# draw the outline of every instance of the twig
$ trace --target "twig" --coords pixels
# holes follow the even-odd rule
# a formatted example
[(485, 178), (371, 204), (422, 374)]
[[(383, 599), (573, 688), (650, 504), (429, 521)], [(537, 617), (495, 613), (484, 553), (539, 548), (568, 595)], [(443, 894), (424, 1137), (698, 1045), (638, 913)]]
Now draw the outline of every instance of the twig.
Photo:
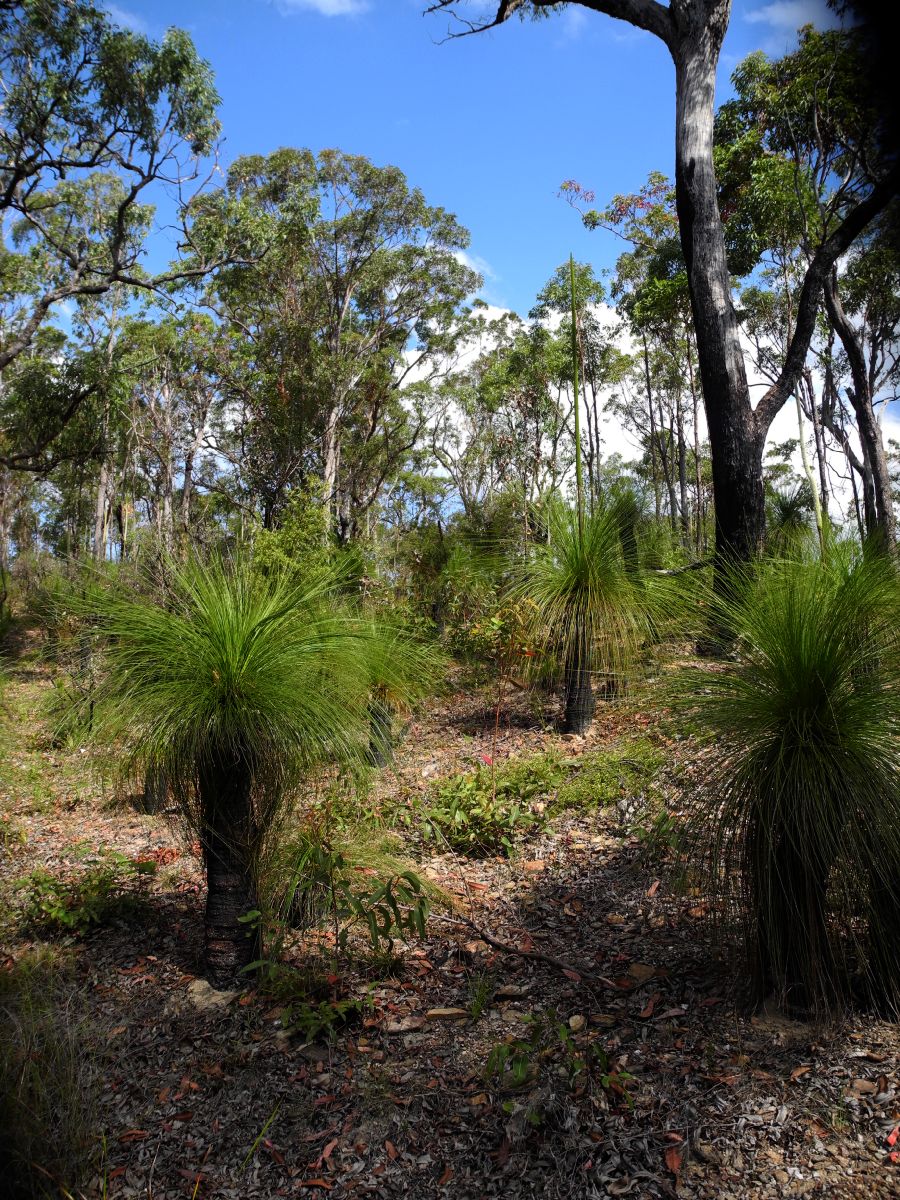
[(487, 944), (497, 950), (524, 958), (543, 962), (566, 974), (577, 975), (580, 979), (590, 983), (601, 984), (607, 987), (619, 990), (615, 982), (604, 976), (596, 974), (583, 966), (573, 964), (538, 950), (526, 949), (503, 942), (493, 936), (468, 919), (451, 918), (437, 913), (434, 918), (449, 923), (466, 927)]
[(703, 569), (714, 564), (714, 558), (708, 558), (703, 560), (695, 561), (681, 567), (668, 569), (656, 569), (649, 573), (663, 576), (677, 576), (691, 571)]

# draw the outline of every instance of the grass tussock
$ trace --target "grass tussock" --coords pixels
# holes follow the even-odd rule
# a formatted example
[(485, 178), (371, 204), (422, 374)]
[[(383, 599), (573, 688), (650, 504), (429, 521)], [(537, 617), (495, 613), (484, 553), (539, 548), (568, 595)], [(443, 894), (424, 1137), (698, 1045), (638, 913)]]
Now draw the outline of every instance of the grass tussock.
[(730, 663), (682, 672), (679, 695), (707, 747), (684, 848), (689, 862), (706, 865), (705, 884), (720, 914), (741, 926), (756, 996), (775, 994), (790, 1010), (826, 1013), (860, 1000), (895, 1011), (900, 1007), (900, 839), (900, 588), (895, 564), (883, 556), (833, 547), (826, 559), (771, 560), (734, 579), (728, 596), (719, 603), (721, 622), (735, 640)]
[(64, 960), (49, 951), (31, 951), (0, 971), (0, 1174), (3, 1195), (10, 1200), (34, 1200), (76, 1194), (88, 1181), (95, 1168), (100, 1141), (96, 1128), (101, 1074), (98, 1030), (86, 1014), (84, 1001)]

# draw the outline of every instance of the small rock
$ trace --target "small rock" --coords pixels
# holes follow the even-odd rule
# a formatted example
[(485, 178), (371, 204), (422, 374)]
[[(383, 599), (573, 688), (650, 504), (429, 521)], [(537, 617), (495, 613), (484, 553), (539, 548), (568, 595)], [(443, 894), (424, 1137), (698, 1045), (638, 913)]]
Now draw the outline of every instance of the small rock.
[(236, 999), (241, 993), (237, 990), (218, 990), (212, 987), (208, 981), (199, 978), (191, 981), (187, 989), (187, 993), (195, 1007), (202, 1011), (212, 1011), (224, 1009)]
[(429, 1010), (426, 1014), (426, 1018), (434, 1020), (447, 1019), (461, 1019), (465, 1018), (469, 1015), (466, 1009), (455, 1007), (449, 1007), (445, 1008), (437, 1008)]
[(531, 989), (531, 985), (518, 985), (506, 984), (498, 987), (494, 993), (494, 999), (514, 999), (523, 998), (528, 995)]
[(423, 1017), (407, 1016), (387, 1022), (384, 1026), (385, 1033), (392, 1034), (400, 1034), (414, 1031), (423, 1028), (425, 1021)]

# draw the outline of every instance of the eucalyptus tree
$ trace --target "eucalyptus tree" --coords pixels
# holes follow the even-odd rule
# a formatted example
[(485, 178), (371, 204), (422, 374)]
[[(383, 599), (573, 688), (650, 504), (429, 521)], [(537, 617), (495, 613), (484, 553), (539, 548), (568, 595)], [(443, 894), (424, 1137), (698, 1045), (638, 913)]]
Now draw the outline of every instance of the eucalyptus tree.
[[(751, 400), (731, 284), (725, 233), (719, 208), (714, 153), (715, 79), (732, 0), (672, 0), (667, 6), (655, 0), (576, 0), (583, 7), (623, 20), (658, 37), (670, 53), (675, 67), (675, 187), (680, 239), (687, 272), (711, 451), (716, 508), (717, 579), (725, 580), (721, 568), (727, 559), (751, 557), (761, 543), (764, 529), (763, 453), (766, 434), (774, 418), (792, 394), (804, 366), (823, 290), (834, 266), (872, 219), (882, 211), (900, 186), (900, 163), (884, 157), (866, 186), (845, 194), (845, 204), (833, 210), (816, 240), (803, 276), (790, 344), (779, 376), (754, 407)], [(563, 7), (552, 0), (498, 0), (481, 19), (464, 21), (464, 33), (499, 27), (515, 15), (538, 15)], [(433, 0), (426, 11), (459, 13), (466, 8), (461, 0)]]
[[(14, 1), (0, 6), (0, 83), (5, 97), (0, 116), (0, 209), (4, 240), (0, 254), (0, 370), (7, 388), (10, 370), (40, 345), (40, 335), (56, 321), (61, 305), (103, 295), (114, 288), (159, 289), (176, 278), (202, 275), (215, 264), (204, 259), (150, 276), (139, 263), (153, 216), (152, 200), (166, 190), (179, 210), (184, 190), (199, 178), (201, 156), (211, 150), (219, 133), (212, 73), (184, 32), (172, 28), (159, 43), (131, 31), (115, 28), (109, 15), (85, 0), (39, 0), (28, 3)], [(0, 455), (10, 467), (31, 466), (99, 386), (95, 361), (70, 346), (64, 358), (45, 362), (31, 402), (44, 408), (41, 427), (31, 426), (32, 440), (23, 445), (16, 440), (17, 424), (2, 417)], [(25, 374), (34, 382), (34, 363)]]
[[(531, 318), (554, 326), (557, 320), (554, 363), (557, 384), (570, 390), (573, 382), (572, 356), (566, 348), (571, 344), (572, 277), (574, 280), (574, 299), (577, 329), (578, 363), (585, 418), (584, 452), (589, 504), (593, 505), (600, 497), (600, 469), (603, 442), (602, 431), (604, 410), (612, 390), (621, 384), (631, 364), (630, 356), (616, 345), (617, 326), (604, 318), (605, 289), (589, 264), (575, 262), (573, 277), (568, 264), (560, 265), (540, 291), (529, 314)], [(574, 438), (574, 421), (566, 417), (566, 432)]]
[[(884, 170), (877, 102), (869, 84), (869, 70), (857, 30), (817, 32), (806, 26), (796, 51), (772, 62), (760, 52), (745, 58), (733, 75), (736, 96), (721, 107), (716, 120), (717, 154), (723, 211), (729, 215), (726, 225), (743, 260), (742, 273), (757, 265), (778, 302), (768, 307), (768, 378), (777, 380), (791, 351), (791, 343), (802, 309), (804, 280), (819, 248), (852, 207), (866, 201)], [(890, 205), (862, 231), (841, 261), (833, 263), (823, 280), (824, 311), (833, 341), (838, 341), (848, 379), (846, 390), (859, 438), (864, 489), (868, 502), (868, 532), (892, 544), (895, 531), (885, 450), (875, 412), (879, 390), (894, 369), (890, 347), (897, 333), (899, 276), (892, 209)], [(807, 396), (819, 448), (821, 419)], [(794, 389), (810, 391), (802, 370)], [(755, 291), (751, 296), (758, 310), (762, 299)]]
[[(216, 453), (212, 427), (225, 408), (216, 377), (217, 330), (209, 316), (195, 311), (182, 318), (165, 317), (158, 322), (132, 321), (125, 330), (133, 376), (128, 398), (128, 449), (120, 482), (124, 485), (126, 471), (131, 477), (132, 485), (146, 505), (146, 516), (166, 554), (184, 553), (194, 534), (195, 499), (204, 464), (212, 466)], [(106, 503), (112, 511), (115, 498), (111, 491)]]
[(222, 381), (244, 413), (244, 441), (256, 481), (278, 481), (265, 498), (265, 520), (272, 524), (289, 491), (312, 474), (320, 476), (336, 530), (344, 538), (352, 535), (362, 515), (376, 502), (388, 474), (402, 465), (420, 430), (399, 395), (406, 383), (427, 378), (455, 345), (466, 302), (480, 280), (461, 260), (469, 235), (452, 214), (430, 205), (396, 167), (376, 167), (368, 159), (339, 152), (282, 149), (269, 156), (241, 158), (230, 168), (225, 188), (202, 198), (194, 210), (198, 242), (212, 248), (232, 219), (243, 221), (253, 242), (266, 249), (259, 261), (222, 271), (208, 297), (224, 321), (234, 348)]

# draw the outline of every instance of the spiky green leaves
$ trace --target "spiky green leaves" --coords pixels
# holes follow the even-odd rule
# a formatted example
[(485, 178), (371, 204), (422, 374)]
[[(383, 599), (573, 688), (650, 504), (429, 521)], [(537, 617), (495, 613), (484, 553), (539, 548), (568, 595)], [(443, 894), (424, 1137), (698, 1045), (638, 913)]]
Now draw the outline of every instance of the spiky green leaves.
[(113, 597), (104, 604), (101, 620), (109, 641), (105, 694), (115, 702), (116, 724), (126, 737), (135, 758), (165, 772), (188, 800), (204, 763), (233, 760), (252, 763), (255, 784), (273, 795), (281, 793), (298, 774), (325, 760), (345, 762), (362, 758), (365, 742), (365, 708), (368, 689), (366, 639), (357, 621), (337, 610), (332, 600), (336, 579), (324, 571), (310, 579), (261, 576), (246, 565), (217, 562), (176, 567), (165, 593), (148, 599)]
[(515, 593), (533, 604), (535, 615), (533, 631), (536, 641), (556, 651), (561, 670), (573, 656), (586, 656), (585, 668), (594, 674), (618, 677), (626, 675), (650, 626), (652, 602), (644, 582), (627, 566), (622, 543), (622, 522), (614, 504), (585, 515), (581, 531), (576, 511), (559, 508), (551, 517), (548, 543), (534, 546)]
[(727, 665), (685, 672), (680, 695), (710, 748), (688, 840), (693, 861), (707, 863), (706, 883), (744, 927), (757, 992), (773, 991), (798, 1009), (826, 1009), (847, 1000), (859, 980), (869, 996), (896, 1005), (900, 996), (900, 953), (896, 933), (900, 915), (900, 644), (900, 589), (894, 565), (884, 557), (854, 555), (837, 547), (826, 562), (775, 560), (733, 579), (728, 599), (720, 600), (721, 620), (735, 637), (735, 659)]

